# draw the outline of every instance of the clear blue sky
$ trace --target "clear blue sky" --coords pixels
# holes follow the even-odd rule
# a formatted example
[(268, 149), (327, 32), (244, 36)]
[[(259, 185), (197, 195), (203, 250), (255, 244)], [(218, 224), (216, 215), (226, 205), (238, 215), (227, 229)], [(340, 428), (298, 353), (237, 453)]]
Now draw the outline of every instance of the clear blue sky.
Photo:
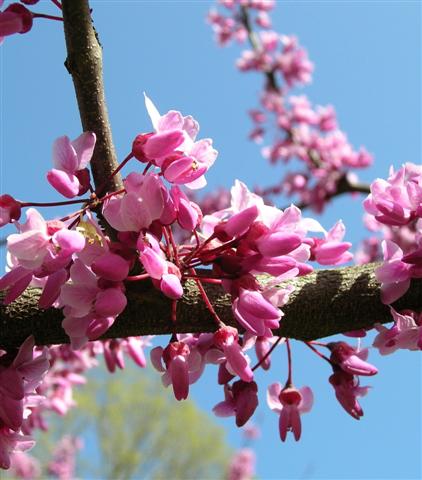
[[(162, 113), (172, 108), (194, 116), (200, 123), (202, 136), (213, 138), (220, 155), (208, 177), (210, 189), (220, 185), (229, 187), (237, 177), (252, 186), (270, 184), (281, 168), (272, 168), (260, 157), (259, 148), (246, 139), (250, 123), (245, 111), (256, 106), (262, 79), (258, 74), (241, 74), (233, 67), (240, 50), (235, 46), (225, 49), (218, 48), (212, 38), (210, 27), (205, 24), (205, 15), (212, 2), (204, 1), (183, 2), (107, 1), (92, 1), (94, 17), (104, 50), (106, 89), (115, 141), (121, 159), (126, 154), (135, 135), (150, 128), (141, 93), (146, 90)], [(361, 176), (364, 180), (386, 175), (389, 165), (421, 161), (421, 93), (421, 9), (419, 1), (315, 1), (279, 1), (273, 16), (275, 29), (283, 33), (297, 35), (316, 66), (313, 84), (301, 90), (316, 104), (334, 104), (341, 125), (355, 146), (365, 145), (375, 156), (376, 163)], [(370, 358), (380, 369), (379, 375), (362, 384), (374, 385), (369, 395), (361, 401), (366, 414), (359, 423), (345, 414), (336, 401), (328, 381), (328, 368), (297, 344), (293, 344), (296, 386), (309, 385), (314, 389), (315, 407), (304, 419), (303, 439), (299, 442), (279, 442), (276, 416), (267, 409), (264, 398), (266, 384), (286, 379), (285, 350), (276, 351), (271, 372), (259, 377), (262, 400), (257, 419), (264, 433), (256, 443), (259, 478), (382, 479), (421, 478), (421, 355), (407, 352), (380, 359), (372, 350)], [(39, 20), (29, 34), (6, 39), (1, 49), (1, 191), (36, 201), (57, 198), (54, 192), (44, 181), (45, 172), (50, 168), (51, 143), (63, 133), (75, 138), (81, 131), (71, 79), (63, 66), (65, 54), (61, 24)], [(328, 227), (341, 217), (347, 226), (347, 238), (354, 242), (364, 237), (361, 221), (362, 211), (359, 201), (340, 198), (321, 220)], [(212, 386), (213, 371), (192, 388), (193, 397), (207, 411), (222, 398), (222, 391)], [(240, 436), (229, 419), (219, 422), (228, 427), (230, 443), (240, 445)]]

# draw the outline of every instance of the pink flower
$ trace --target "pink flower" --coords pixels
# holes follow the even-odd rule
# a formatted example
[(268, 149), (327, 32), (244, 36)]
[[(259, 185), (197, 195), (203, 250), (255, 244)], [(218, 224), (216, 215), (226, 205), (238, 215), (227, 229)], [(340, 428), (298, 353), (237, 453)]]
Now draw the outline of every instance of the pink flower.
[(269, 329), (275, 329), (279, 327), (279, 322), (281, 318), (282, 314), (280, 310), (272, 305), (259, 291), (240, 288), (238, 297), (233, 301), (232, 308), (236, 319), (246, 330), (257, 336), (268, 336)]
[(23, 435), (12, 430), (5, 426), (1, 426), (0, 429), (0, 468), (5, 469), (9, 469), (11, 464), (11, 453), (18, 451), (25, 451), (31, 449), (35, 445), (35, 441), (31, 437), (27, 435)]
[(34, 357), (33, 349), (35, 341), (33, 336), (26, 339), (21, 346), (14, 360), (8, 367), (0, 366), (0, 423), (13, 430), (17, 431), (21, 428), (24, 416), (25, 397), (35, 393), (35, 389), (41, 382), (49, 367), (46, 348), (39, 354)]
[(303, 84), (308, 83), (312, 80), (313, 65), (308, 58), (306, 50), (300, 47), (296, 38), (294, 37), (283, 36), (282, 40), (284, 47), (282, 52), (277, 59), (277, 66), (284, 76), (286, 82), (289, 87), (293, 86), (296, 83)]
[(368, 356), (368, 350), (364, 349), (359, 351), (354, 348), (345, 342), (331, 342), (326, 345), (330, 349), (331, 353), (330, 359), (332, 363), (339, 366), (344, 371), (352, 375), (357, 375), (370, 376), (375, 375), (378, 371), (374, 366), (365, 361)]
[(154, 348), (151, 352), (151, 361), (155, 369), (163, 373), (162, 380), (165, 387), (172, 384), (175, 397), (179, 401), (187, 398), (189, 391), (189, 385), (197, 380), (196, 372), (201, 369), (201, 355), (194, 349), (191, 350), (188, 345), (181, 341), (173, 341), (164, 349), (161, 347)]
[(308, 387), (304, 387), (297, 389), (292, 386), (287, 386), (282, 389), (280, 383), (274, 383), (268, 388), (267, 395), (267, 401), (270, 408), (275, 412), (280, 414), (279, 425), (279, 429), (280, 437), (283, 442), (286, 440), (287, 432), (292, 431), (296, 441), (300, 440), (301, 432), (301, 422), (300, 415), (311, 410), (313, 403), (313, 395), (312, 390)]
[(94, 340), (103, 334), (113, 324), (115, 319), (124, 309), (127, 303), (123, 284), (118, 282), (100, 281), (93, 271), (80, 260), (76, 259), (70, 269), (70, 279), (61, 289), (59, 300), (64, 309), (63, 311), (65, 316), (62, 325), (70, 339), (74, 349), (80, 348), (90, 340)]
[(113, 196), (105, 202), (103, 209), (103, 214), (112, 227), (121, 232), (130, 231), (139, 232), (141, 229), (149, 227), (153, 221), (159, 219), (163, 212), (164, 205), (163, 190), (164, 186), (158, 176), (153, 174), (142, 175), (132, 171), (124, 181), (126, 193), (117, 196)]
[(8, 194), (0, 195), (0, 227), (12, 222), (12, 221), (19, 220), (21, 213), (21, 204)]
[(34, 457), (22, 451), (17, 451), (12, 453), (11, 460), (11, 471), (16, 478), (22, 479), (33, 480), (41, 477), (41, 470), (39, 461)]
[(422, 315), (412, 311), (406, 310), (399, 313), (394, 310), (391, 306), (390, 310), (394, 320), (394, 324), (390, 329), (377, 323), (374, 328), (378, 331), (378, 335), (374, 338), (373, 347), (378, 348), (380, 355), (386, 355), (392, 353), (398, 349), (418, 350), (422, 350)]
[(353, 245), (349, 242), (344, 242), (342, 241), (345, 234), (345, 227), (342, 221), (340, 220), (327, 232), (325, 232), (325, 239), (312, 238), (313, 243), (311, 246), (311, 259), (316, 261), (322, 265), (337, 265), (345, 263), (349, 261), (353, 258), (353, 254), (347, 251)]
[(9, 288), (5, 301), (9, 303), (16, 299), (30, 283), (34, 276), (42, 278), (48, 275), (48, 279), (44, 286), (44, 290), (39, 302), (41, 307), (46, 308), (54, 302), (58, 296), (60, 287), (67, 279), (66, 267), (72, 259), (72, 255), (83, 250), (85, 246), (85, 238), (79, 231), (68, 230), (62, 222), (53, 220), (46, 222), (36, 209), (30, 208), (27, 212), (27, 222), (23, 224), (15, 223), (21, 233), (10, 235), (7, 240), (8, 249), (12, 256), (13, 269), (0, 279), (0, 289)]
[(177, 213), (177, 220), (180, 226), (187, 231), (191, 232), (198, 226), (202, 219), (202, 213), (200, 207), (189, 199), (181, 190), (179, 187), (175, 186), (171, 188), (170, 194), (173, 201), (174, 207)]
[(403, 251), (393, 242), (389, 240), (384, 240), (382, 243), (382, 247), (384, 260), (384, 264), (379, 267), (375, 270), (375, 274), (378, 281), (381, 282), (381, 299), (384, 304), (391, 304), (403, 295), (408, 289), (410, 285), (411, 273), (411, 264), (403, 262)]
[(238, 450), (230, 461), (228, 473), (227, 480), (252, 480), (255, 475), (255, 464), (256, 460), (254, 451), (249, 448), (243, 448)]
[(243, 352), (238, 342), (239, 339), (237, 329), (227, 326), (221, 328), (214, 333), (214, 342), (217, 347), (221, 348), (226, 358), (226, 367), (228, 371), (237, 374), (244, 382), (251, 382), (253, 379), (253, 373), (249, 365), (248, 359)]
[(185, 184), (190, 188), (200, 188), (206, 185), (204, 174), (213, 164), (218, 154), (216, 150), (212, 148), (212, 139), (195, 140), (199, 130), (199, 124), (190, 116), (183, 117), (180, 112), (174, 111), (169, 111), (165, 115), (161, 116), (152, 101), (145, 95), (145, 101), (147, 110), (153, 126), (157, 133), (171, 131), (181, 132), (183, 136), (183, 141), (172, 154), (155, 159), (155, 164), (161, 168), (165, 178), (170, 182), (178, 184)]
[(33, 18), (33, 14), (25, 7), (18, 3), (13, 3), (6, 8), (3, 12), (0, 12), (0, 45), (2, 42), (4, 37), (18, 33), (22, 34), (28, 32), (32, 28)]
[(180, 281), (181, 277), (179, 268), (171, 262), (165, 260), (164, 254), (161, 250), (158, 242), (153, 235), (148, 234), (144, 236), (142, 233), (137, 242), (137, 246), (140, 253), (139, 258), (143, 266), (152, 279), (154, 284), (168, 297), (176, 300), (183, 295), (183, 288)]
[(358, 377), (345, 371), (338, 369), (329, 377), (329, 381), (335, 390), (335, 394), (337, 399), (343, 408), (354, 418), (358, 420), (363, 416), (363, 411), (357, 400), (357, 397), (366, 395), (370, 387), (360, 387)]
[(47, 180), (56, 190), (67, 198), (72, 198), (79, 195), (82, 195), (88, 191), (90, 183), (89, 172), (86, 168), (92, 157), (96, 140), (96, 135), (92, 132), (84, 132), (78, 138), (71, 142), (67, 136), (60, 137), (53, 143), (53, 162), (54, 168), (47, 173)]
[(252, 416), (258, 405), (258, 398), (257, 394), (258, 390), (257, 384), (253, 381), (249, 382), (244, 382), (242, 379), (233, 383), (233, 385), (225, 384), (224, 389), (225, 400), (214, 406), (213, 411), (215, 415), (222, 417), (235, 416), (237, 426), (240, 427), (246, 424), (246, 423)]
[(371, 184), (371, 193), (364, 202), (364, 206), (367, 212), (375, 216), (376, 220), (384, 224), (396, 226), (406, 225), (418, 216), (422, 216), (422, 166), (408, 163), (396, 172), (391, 168), (388, 180), (378, 179)]

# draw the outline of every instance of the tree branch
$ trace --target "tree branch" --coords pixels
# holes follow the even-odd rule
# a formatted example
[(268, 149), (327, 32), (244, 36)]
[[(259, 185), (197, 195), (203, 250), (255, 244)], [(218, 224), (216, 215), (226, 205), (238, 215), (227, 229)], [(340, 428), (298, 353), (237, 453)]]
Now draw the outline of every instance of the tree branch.
[[(286, 282), (296, 287), (287, 304), (282, 309), (285, 314), (281, 322), (281, 328), (274, 334), (302, 340), (312, 340), (361, 328), (371, 328), (375, 322), (384, 323), (392, 321), (388, 306), (383, 305), (380, 300), (380, 286), (375, 277), (374, 271), (378, 264), (366, 264), (368, 265), (317, 271), (309, 275)], [(37, 344), (46, 344), (67, 343), (69, 340), (61, 327), (63, 316), (61, 310), (54, 309), (42, 310), (37, 306), (39, 289), (28, 289), (20, 298), (10, 305), (0, 307), (0, 347), (9, 348), (18, 346), (31, 334), (35, 336)], [(137, 284), (130, 284), (127, 289), (128, 305), (124, 312), (119, 316), (103, 338), (116, 338), (139, 335), (171, 334), (174, 328), (171, 318), (171, 303), (147, 281)], [(193, 332), (210, 332), (216, 329), (215, 322), (201, 299), (199, 292), (194, 282), (189, 281), (186, 285), (184, 297), (178, 302), (176, 331), (180, 333)], [(219, 316), (226, 324), (237, 326), (232, 313), (230, 299), (219, 286), (205, 285), (207, 293)], [(393, 306), (399, 310), (406, 308), (422, 310), (422, 279), (413, 280), (409, 291)]]
[(102, 65), (102, 49), (99, 43), (97, 35), (93, 27), (88, 0), (62, 0), (64, 28), (67, 50), (67, 58), (65, 64), (72, 77), (76, 94), (83, 130), (94, 132), (98, 138), (91, 162), (93, 176), (96, 187), (104, 184), (104, 191), (115, 191), (123, 187), (120, 174), (114, 176), (110, 181), (106, 182), (118, 165), (116, 154), (113, 142), (104, 91)]
[[(375, 263), (363, 266), (321, 271), (290, 281), (296, 288), (287, 305), (283, 307), (282, 328), (274, 333), (304, 340), (310, 340), (360, 328), (371, 327), (374, 323), (391, 321), (389, 308), (380, 302), (380, 286), (374, 276)], [(97, 136), (97, 143), (92, 162), (94, 180), (97, 187), (109, 178), (117, 165), (105, 101), (102, 73), (102, 52), (93, 28), (87, 0), (63, 0), (63, 17), (68, 55), (66, 66), (73, 77), (83, 128), (95, 132)], [(6, 348), (17, 347), (32, 333), (39, 345), (69, 342), (61, 326), (63, 311), (55, 309), (41, 310), (37, 305), (40, 290), (31, 288), (11, 305), (0, 307), (0, 347)], [(137, 335), (170, 334), (175, 330), (171, 318), (171, 303), (147, 281), (127, 286), (128, 306), (105, 335), (108, 339)], [(215, 323), (200, 296), (194, 281), (186, 283), (184, 297), (178, 302), (176, 332), (209, 332), (215, 330)], [(230, 298), (216, 285), (205, 285), (209, 297), (221, 319), (228, 325), (237, 325), (232, 314)], [(398, 309), (409, 308), (421, 310), (422, 280), (413, 281), (407, 294), (394, 306)], [(121, 176), (116, 174), (106, 187), (110, 191), (121, 187)]]

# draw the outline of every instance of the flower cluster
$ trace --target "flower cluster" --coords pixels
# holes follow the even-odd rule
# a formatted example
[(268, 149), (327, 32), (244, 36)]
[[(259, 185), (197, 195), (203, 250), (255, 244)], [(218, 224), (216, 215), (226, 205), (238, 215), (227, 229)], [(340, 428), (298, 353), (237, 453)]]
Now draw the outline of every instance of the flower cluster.
[[(311, 206), (315, 211), (320, 212), (328, 200), (339, 193), (358, 190), (356, 177), (349, 169), (364, 168), (371, 164), (373, 158), (364, 148), (356, 152), (349, 142), (345, 133), (339, 129), (334, 108), (330, 105), (313, 107), (305, 95), (290, 95), (290, 91), (295, 87), (309, 83), (312, 79), (313, 65), (308, 58), (307, 52), (299, 43), (296, 37), (281, 35), (271, 29), (271, 22), (268, 13), (272, 8), (274, 2), (220, 2), (225, 9), (224, 14), (214, 9), (210, 12), (208, 19), (214, 29), (219, 44), (226, 45), (232, 38), (244, 44), (248, 39), (251, 46), (251, 50), (245, 50), (236, 64), (241, 71), (255, 71), (263, 73), (265, 77), (265, 84), (260, 101), (260, 108), (249, 111), (254, 125), (249, 138), (259, 143), (263, 142), (267, 132), (271, 133), (272, 143), (262, 149), (263, 156), (272, 163), (281, 162), (286, 163), (295, 160), (298, 165), (303, 164), (302, 168), (287, 173), (281, 182), (274, 186), (258, 190), (259, 194), (266, 196), (278, 194), (293, 195), (297, 196), (303, 204)], [(253, 23), (258, 31), (252, 29)]]
[(28, 337), (11, 362), (7, 354), (0, 356), (0, 468), (6, 469), (10, 467), (10, 455), (14, 450), (25, 451), (32, 447), (35, 442), (23, 432), (24, 421), (30, 414), (32, 408), (37, 406), (42, 401), (42, 397), (35, 391), (41, 382), (49, 367), (46, 347), (40, 352), (34, 353), (34, 337)]
[(376, 271), (377, 279), (382, 283), (381, 296), (383, 303), (391, 304), (403, 295), (408, 289), (412, 278), (422, 278), (422, 166), (408, 163), (396, 172), (392, 168), (388, 180), (378, 179), (371, 184), (371, 192), (364, 202), (364, 206), (369, 215), (367, 223), (372, 226), (379, 227), (385, 235), (386, 239), (382, 241), (381, 246), (384, 263)]
[[(72, 388), (85, 382), (83, 372), (88, 366), (83, 352), (91, 348), (90, 358), (102, 352), (109, 371), (124, 367), (124, 354), (128, 353), (139, 366), (146, 366), (142, 347), (149, 342), (141, 338), (115, 339), (91, 343), (107, 331), (126, 306), (128, 286), (138, 283), (160, 291), (172, 301), (172, 320), (177, 323), (177, 301), (183, 296), (184, 284), (189, 278), (196, 283), (205, 304), (215, 321), (217, 329), (214, 334), (173, 335), (166, 347), (155, 347), (151, 353), (152, 365), (161, 372), (164, 385), (171, 385), (177, 400), (187, 399), (189, 386), (200, 378), (206, 364), (219, 364), (218, 383), (224, 386), (225, 398), (214, 410), (218, 415), (234, 415), (239, 426), (244, 425), (258, 405), (258, 390), (248, 350), (254, 346), (260, 367), (269, 369), (271, 350), (282, 340), (274, 336), (283, 316), (282, 308), (293, 290), (293, 286), (279, 287), (280, 282), (311, 273), (311, 260), (325, 266), (341, 264), (351, 260), (350, 243), (343, 241), (346, 229), (340, 220), (328, 233), (316, 220), (303, 218), (300, 210), (293, 205), (283, 211), (267, 204), (238, 180), (231, 189), (231, 206), (204, 216), (199, 206), (188, 198), (183, 188), (198, 188), (206, 184), (205, 175), (217, 156), (210, 139), (196, 140), (200, 126), (193, 118), (172, 110), (162, 116), (147, 96), (146, 106), (155, 131), (139, 134), (134, 140), (131, 152), (117, 169), (131, 160), (143, 170), (130, 172), (124, 180), (122, 191), (104, 193), (101, 186), (94, 190), (90, 183), (87, 167), (95, 147), (95, 135), (87, 131), (73, 141), (64, 136), (55, 141), (53, 148), (54, 169), (47, 174), (48, 182), (67, 198), (79, 197), (91, 189), (91, 197), (81, 200), (84, 208), (60, 220), (46, 220), (29, 204), (4, 195), (3, 218), (14, 224), (19, 232), (8, 237), (9, 272), (0, 279), (0, 288), (6, 289), (5, 303), (13, 302), (30, 284), (43, 288), (39, 303), (41, 308), (57, 307), (63, 310), (63, 328), (68, 335), (73, 349), (79, 349), (80, 355), (64, 348), (50, 350), (51, 360), (50, 372), (38, 390), (46, 399), (32, 410), (24, 429), (29, 434), (34, 427), (47, 428), (42, 413), (50, 409), (63, 416), (73, 405)], [(219, 284), (231, 297), (233, 316), (246, 333), (240, 336), (238, 328), (224, 324), (214, 309), (203, 285), (208, 283)], [(90, 212), (102, 204), (102, 215), (117, 236), (112, 241)], [(178, 245), (173, 231), (175, 227), (184, 231), (188, 240)], [(20, 208), (28, 205), (26, 223), (19, 222)], [(202, 265), (208, 268), (202, 276), (194, 268)], [(67, 356), (66, 367), (62, 364), (63, 356)]]

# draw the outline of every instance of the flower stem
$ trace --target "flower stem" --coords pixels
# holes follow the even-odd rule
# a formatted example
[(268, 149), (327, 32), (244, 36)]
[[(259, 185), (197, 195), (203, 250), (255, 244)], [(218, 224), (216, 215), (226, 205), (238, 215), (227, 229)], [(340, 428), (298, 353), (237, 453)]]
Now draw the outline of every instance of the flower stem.
[(78, 200), (73, 200), (58, 202), (19, 202), (21, 207), (49, 207), (60, 206), (76, 204), (81, 203), (89, 203), (91, 199), (80, 199)]
[(278, 345), (282, 339), (283, 337), (280, 336), (263, 357), (252, 369), (252, 371), (254, 371), (271, 355), (274, 350)]
[(51, 0), (53, 4), (57, 6), (60, 10), (62, 10), (62, 6), (60, 2), (57, 0)]
[(32, 17), (35, 18), (43, 18), (58, 21), (63, 21), (63, 18), (61, 17), (45, 14), (32, 12)]

